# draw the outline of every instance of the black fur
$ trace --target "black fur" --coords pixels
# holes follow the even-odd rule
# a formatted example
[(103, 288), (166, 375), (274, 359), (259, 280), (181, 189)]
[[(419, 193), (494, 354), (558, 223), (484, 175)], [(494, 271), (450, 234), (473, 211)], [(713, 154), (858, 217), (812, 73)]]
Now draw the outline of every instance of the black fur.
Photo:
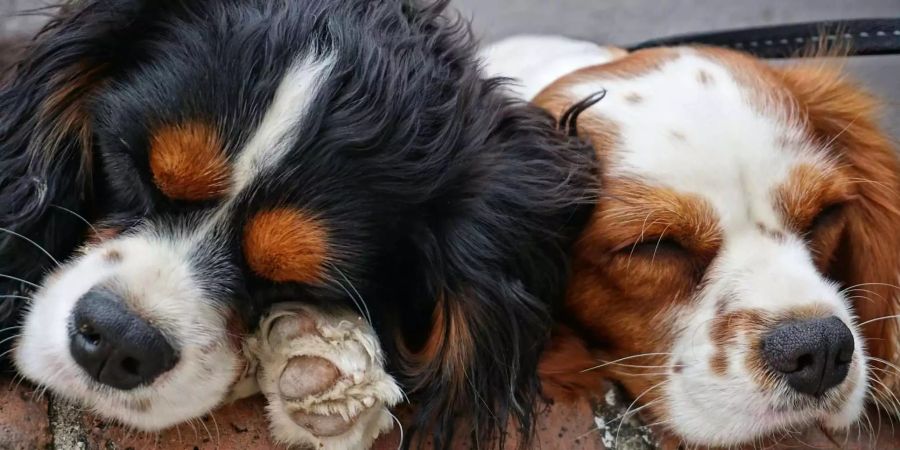
[[(83, 243), (89, 227), (67, 209), (93, 222), (125, 228), (141, 221), (176, 227), (197, 210), (216, 205), (179, 203), (166, 198), (152, 185), (147, 156), (147, 137), (154, 126), (197, 118), (213, 119), (231, 150), (241, 148), (271, 100), (276, 85), (291, 62), (312, 49), (336, 57), (336, 68), (314, 103), (290, 156), (244, 198), (229, 241), (208, 243), (218, 248), (196, 263), (216, 267), (217, 279), (208, 281), (250, 325), (273, 303), (300, 295), (321, 304), (353, 304), (340, 286), (275, 285), (252, 275), (241, 258), (239, 232), (252, 213), (275, 204), (297, 205), (318, 214), (343, 250), (333, 275), (350, 278), (367, 303), (395, 373), (417, 405), (416, 428), (440, 448), (448, 446), (460, 415), (472, 418), (481, 445), (502, 445), (509, 418), (530, 437), (539, 387), (535, 369), (567, 280), (567, 250), (588, 216), (593, 185), (591, 149), (556, 131), (552, 120), (533, 108), (505, 99), (499, 91), (500, 82), (480, 80), (467, 24), (445, 17), (446, 0), (427, 6), (396, 0), (193, 0), (91, 0), (74, 3), (39, 36), (18, 67), (14, 79), (0, 91), (0, 226), (32, 239), (62, 261)], [(443, 318), (461, 310), (472, 344), (461, 373), (448, 373), (444, 358), (458, 342), (444, 341), (433, 362), (409, 359), (429, 337), (435, 307), (445, 308)], [(54, 263), (38, 249), (12, 234), (0, 234), (0, 273), (38, 284)], [(64, 108), (81, 104), (84, 122), (73, 126)], [(46, 105), (75, 82), (79, 87), (52, 109)], [(19, 291), (22, 283), (0, 279), (1, 293)]]

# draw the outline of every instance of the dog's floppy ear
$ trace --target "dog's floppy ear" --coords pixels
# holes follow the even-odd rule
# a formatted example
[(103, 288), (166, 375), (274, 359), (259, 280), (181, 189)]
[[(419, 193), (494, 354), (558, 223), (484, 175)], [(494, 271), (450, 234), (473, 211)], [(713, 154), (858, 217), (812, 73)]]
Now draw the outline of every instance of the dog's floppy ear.
[(414, 442), (431, 437), (435, 448), (447, 448), (458, 425), (454, 419), (460, 415), (469, 420), (475, 445), (502, 448), (508, 426), (523, 433), (517, 444), (524, 448), (532, 432), (540, 389), (537, 369), (542, 350), (550, 337), (554, 314), (562, 304), (568, 273), (568, 251), (590, 213), (595, 186), (593, 149), (578, 140), (556, 131), (553, 119), (531, 106), (517, 105), (498, 110), (497, 134), (485, 144), (510, 157), (478, 163), (479, 172), (456, 180), (458, 196), (441, 203), (441, 215), (434, 218), (428, 236), (418, 236), (415, 242), (424, 248), (420, 265), (428, 291), (417, 297), (436, 299), (430, 331), (415, 352), (405, 352), (409, 384), (419, 403), (419, 427), (433, 431), (433, 436), (417, 436)]
[[(842, 244), (833, 260), (830, 275), (849, 290), (848, 297), (855, 299), (854, 308), (864, 326), (868, 355), (888, 361), (896, 359), (900, 337), (900, 319), (889, 317), (900, 313), (900, 290), (897, 286), (900, 273), (900, 164), (890, 139), (878, 126), (879, 104), (873, 97), (843, 78), (837, 69), (820, 66), (801, 66), (781, 71), (788, 86), (799, 100), (801, 109), (807, 115), (809, 124), (823, 144), (829, 145), (840, 162), (852, 171), (859, 199), (852, 202), (847, 211), (847, 224)], [(893, 368), (883, 367), (886, 371), (873, 374), (892, 383), (900, 382), (900, 374), (887, 377), (885, 373), (897, 373)], [(875, 366), (884, 366), (877, 360)]]
[[(62, 260), (85, 238), (85, 221), (75, 215), (90, 216), (93, 158), (92, 130), (88, 107), (93, 95), (116, 70), (121, 70), (140, 31), (139, 23), (150, 8), (159, 9), (159, 3), (151, 0), (89, 0), (69, 3), (61, 7), (57, 15), (18, 56), (18, 61), (1, 79), (0, 88), (0, 229), (0, 296), (18, 290), (27, 284), (15, 281), (13, 277), (35, 284), (55, 263), (53, 259)], [(0, 299), (0, 322), (13, 312), (9, 305), (21, 300)]]
[[(43, 29), (23, 53), (0, 90), (0, 226), (30, 238), (58, 258), (63, 258), (84, 235), (79, 235), (87, 224), (74, 216), (53, 208), (62, 208), (87, 215), (90, 199), (93, 163), (93, 132), (88, 107), (93, 95), (114, 72), (122, 68), (139, 31), (137, 21), (147, 10), (149, 1), (113, 1), (76, 1), (60, 8), (58, 16)], [(35, 245), (6, 232), (0, 239), (0, 272), (34, 280), (52, 262)], [(23, 266), (17, 271), (10, 266)]]

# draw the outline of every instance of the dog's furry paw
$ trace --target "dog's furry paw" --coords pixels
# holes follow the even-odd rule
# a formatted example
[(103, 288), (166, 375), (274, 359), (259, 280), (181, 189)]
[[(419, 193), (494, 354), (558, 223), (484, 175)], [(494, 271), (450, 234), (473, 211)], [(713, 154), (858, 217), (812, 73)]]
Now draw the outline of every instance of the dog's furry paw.
[(277, 306), (263, 321), (257, 335), (248, 342), (249, 350), (258, 361), (257, 376), (259, 387), (268, 400), (267, 407), (273, 438), (292, 447), (322, 449), (367, 449), (381, 433), (390, 429), (393, 421), (389, 408), (401, 400), (402, 393), (396, 382), (384, 371), (381, 349), (373, 329), (361, 318), (353, 314), (329, 314), (298, 303)]

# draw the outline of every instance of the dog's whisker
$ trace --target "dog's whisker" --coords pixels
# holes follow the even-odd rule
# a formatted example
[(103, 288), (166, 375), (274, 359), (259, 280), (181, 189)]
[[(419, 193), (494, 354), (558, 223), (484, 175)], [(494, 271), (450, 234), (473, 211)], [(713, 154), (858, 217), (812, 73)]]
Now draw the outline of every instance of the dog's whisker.
[(25, 377), (21, 375), (17, 374), (18, 380), (13, 388), (13, 390), (18, 390), (21, 385), (25, 380)]
[(215, 415), (213, 411), (212, 410), (209, 414), (211, 419), (212, 419), (216, 433), (216, 445), (217, 447), (221, 445), (221, 438), (219, 426), (215, 417)]
[(898, 315), (892, 315), (879, 317), (865, 321), (857, 325), (861, 327), (874, 322), (893, 319), (900, 319), (900, 314), (896, 314)]
[(14, 281), (27, 285), (36, 289), (40, 289), (39, 285), (20, 278), (9, 275), (4, 274), (0, 274), (0, 278), (8, 279)]
[(50, 252), (33, 240), (21, 234), (6, 228), (0, 227), (0, 231), (22, 239), (32, 245), (39, 250), (51, 260), (56, 266), (60, 266), (60, 263)]
[[(15, 348), (12, 348), (0, 354), (0, 360), (1, 360), (10, 354), (11, 354), (15, 352)], [(13, 338), (17, 338), (20, 336), (16, 336)]]
[(582, 370), (582, 372), (586, 372), (594, 370), (619, 363), (620, 362), (643, 357), (662, 356), (671, 356), (673, 353), (665, 352), (654, 352), (652, 353), (645, 353), (632, 355), (611, 361), (602, 361), (601, 360), (602, 364), (589, 368)]
[(193, 431), (195, 435), (195, 439), (199, 440), (200, 439), (199, 432), (197, 428), (194, 423), (195, 419), (192, 418), (187, 421), (187, 423), (189, 426)]
[(839, 292), (843, 293), (848, 290), (866, 286), (872, 286), (889, 287), (900, 290), (900, 286), (892, 284), (887, 283), (869, 282), (871, 283), (862, 283), (850, 286)]
[(49, 205), (53, 208), (60, 210), (69, 214), (75, 217), (88, 226), (101, 241), (103, 241), (103, 236), (93, 224), (81, 215), (67, 208), (57, 205)]
[[(629, 410), (645, 395), (661, 386), (668, 384), (670, 380), (666, 378), (666, 380), (656, 384), (645, 390), (633, 400), (629, 406), (627, 407), (625, 412), (622, 416), (623, 418), (628, 416)], [(614, 442), (618, 443), (621, 429), (624, 423), (624, 419), (619, 422), (616, 432)]]
[(662, 403), (664, 399), (660, 398), (646, 403), (637, 408), (627, 411), (621, 415), (614, 419), (614, 421), (622, 422), (633, 416), (643, 410), (658, 404)]
[(900, 366), (897, 366), (897, 365), (883, 359), (872, 356), (869, 356), (869, 359), (876, 362), (887, 365), (900, 373)]
[(662, 372), (640, 373), (631, 373), (620, 371), (614, 370), (613, 373), (623, 376), (634, 377), (646, 377), (665, 376), (670, 375), (670, 372)]
[(684, 364), (662, 365), (641, 365), (629, 364), (614, 362), (600, 361), (607, 365), (614, 365), (620, 367), (634, 368), (645, 369), (661, 369), (678, 368), (682, 368), (686, 366)]
[[(900, 413), (900, 401), (888, 386), (878, 379), (878, 377), (873, 376), (869, 377), (869, 381), (878, 384), (874, 388), (875, 391), (881, 395), (888, 405), (884, 405), (887, 409), (888, 407), (896, 414)], [(876, 406), (878, 403), (878, 397), (876, 397)]]
[(364, 299), (347, 276), (334, 264), (328, 263), (331, 269), (338, 273), (353, 292), (355, 296), (341, 283), (338, 280), (338, 283), (352, 299), (356, 305), (360, 313), (364, 315), (369, 324), (373, 323), (369, 309)]
[(401, 422), (394, 414), (387, 410), (387, 414), (390, 415), (394, 422), (397, 424), (399, 433), (399, 441), (398, 445), (397, 450), (402, 450), (404, 447), (404, 439), (405, 439), (403, 426)]
[(208, 427), (205, 422), (206, 421), (201, 418), (197, 420), (206, 432), (208, 437), (211, 441), (214, 439), (212, 435), (211, 431)]
[(5, 343), (18, 338), (22, 335), (17, 334), (6, 338), (2, 340), (0, 340), (0, 345), (5, 344)]

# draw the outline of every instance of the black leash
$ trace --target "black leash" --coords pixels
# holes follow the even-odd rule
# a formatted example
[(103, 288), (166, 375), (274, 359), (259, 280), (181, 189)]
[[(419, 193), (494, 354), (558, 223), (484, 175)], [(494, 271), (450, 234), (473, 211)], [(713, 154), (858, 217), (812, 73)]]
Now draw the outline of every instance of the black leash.
[(887, 18), (885, 19), (857, 19), (822, 22), (813, 22), (692, 34), (650, 40), (628, 48), (629, 51), (653, 47), (698, 44), (726, 47), (747, 52), (759, 57), (772, 59), (796, 57), (801, 55), (804, 50), (818, 46), (823, 38), (828, 41), (824, 44), (830, 45), (838, 42), (849, 44), (849, 56), (900, 54), (900, 18)]

